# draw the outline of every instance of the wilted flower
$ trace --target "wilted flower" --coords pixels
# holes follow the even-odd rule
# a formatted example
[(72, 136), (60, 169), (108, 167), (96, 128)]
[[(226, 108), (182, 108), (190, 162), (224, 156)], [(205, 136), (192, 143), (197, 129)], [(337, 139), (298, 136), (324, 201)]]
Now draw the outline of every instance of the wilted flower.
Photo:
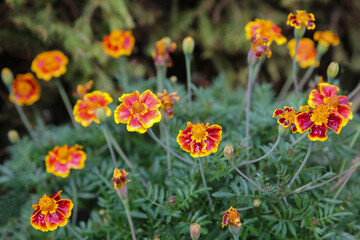
[(269, 46), (270, 45), (267, 39), (257, 34), (256, 34), (252, 36), (251, 41), (251, 48), (252, 50), (258, 58), (261, 58), (263, 53), (264, 54), (268, 57), (266, 58), (270, 58), (272, 54), (272, 52)]
[(75, 119), (75, 121), (79, 122), (84, 127), (86, 127), (90, 125), (93, 121), (97, 123), (98, 124), (100, 124), (100, 122), (96, 115), (96, 111), (98, 108), (102, 108), (106, 111), (106, 115), (108, 118), (111, 114), (111, 110), (107, 105), (113, 102), (113, 100), (109, 94), (105, 92), (106, 93), (104, 93), (100, 91), (93, 91), (92, 93), (88, 93), (84, 95), (83, 99), (79, 99), (74, 107), (73, 112)]
[(70, 147), (67, 145), (60, 146), (62, 147), (57, 146), (52, 150), (48, 154), (45, 159), (46, 171), (53, 174), (64, 178), (68, 177), (71, 169), (80, 169), (84, 168), (85, 161), (87, 156), (83, 150), (80, 150), (84, 147), (76, 144), (76, 145)]
[(56, 50), (54, 51), (48, 51), (38, 54), (34, 60), (32, 61), (31, 70), (36, 73), (37, 78), (44, 79), (42, 80), (48, 81), (52, 79), (54, 77), (58, 77), (66, 73), (66, 66), (68, 62), (68, 58), (60, 51)]
[(225, 158), (229, 160), (233, 158), (234, 154), (234, 149), (232, 145), (231, 144), (227, 144), (224, 149), (224, 154)]
[(246, 37), (247, 39), (251, 39), (256, 34), (260, 36), (264, 39), (267, 39), (269, 46), (274, 41), (279, 45), (285, 44), (287, 40), (281, 33), (281, 28), (280, 28), (275, 24), (272, 21), (260, 19), (255, 19), (255, 21), (248, 22), (246, 26), (245, 25)]
[(316, 41), (320, 44), (326, 47), (327, 47), (330, 45), (331, 45), (335, 46), (339, 44), (339, 40), (338, 35), (330, 31), (318, 31), (316, 32), (315, 32), (313, 37), (315, 41)]
[(131, 53), (134, 47), (135, 39), (133, 36), (131, 31), (127, 31), (115, 30), (110, 33), (110, 35), (105, 36), (101, 44), (103, 47), (106, 53), (114, 58), (117, 58), (123, 55), (129, 56)]
[(240, 212), (239, 214), (236, 209), (231, 206), (226, 212), (224, 216), (223, 214), (222, 229), (225, 226), (229, 225), (227, 224), (239, 226), (240, 227), (242, 225), (240, 221), (241, 220), (240, 216)]
[(167, 90), (166, 92), (165, 88), (163, 93), (159, 93), (157, 94), (159, 99), (161, 102), (161, 110), (168, 115), (170, 119), (173, 117), (173, 104), (177, 102), (179, 99), (179, 97), (177, 97), (177, 92), (174, 92), (170, 94), (167, 94)]
[(127, 198), (127, 188), (126, 183), (130, 181), (131, 180), (125, 178), (128, 174), (124, 169), (120, 170), (116, 168), (115, 167), (112, 180), (114, 183), (114, 188), (117, 192), (122, 200), (128, 199)]
[(184, 131), (180, 130), (177, 137), (177, 141), (180, 146), (184, 151), (189, 152), (192, 157), (203, 157), (208, 155), (212, 153), (216, 153), (218, 149), (218, 146), (222, 138), (222, 127), (216, 124), (210, 126), (208, 122), (205, 126), (203, 123), (195, 123), (187, 122), (187, 126)]
[(273, 117), (278, 117), (278, 118), (277, 122), (282, 125), (282, 126), (287, 127), (291, 126), (292, 132), (292, 133), (296, 133), (297, 131), (296, 125), (294, 124), (297, 112), (293, 107), (288, 107), (284, 106), (284, 110), (278, 109), (276, 109), (273, 113)]
[(73, 207), (72, 201), (68, 199), (61, 199), (61, 191), (60, 191), (53, 195), (49, 196), (48, 197), (45, 193), (39, 201), (40, 202), (32, 205), (35, 210), (31, 216), (31, 225), (36, 229), (40, 230), (44, 232), (53, 231), (59, 227), (63, 227), (68, 223), (68, 219), (71, 215), (71, 211)]
[(154, 94), (149, 90), (147, 90), (140, 95), (138, 91), (128, 94), (123, 94), (119, 99), (120, 102), (122, 102), (116, 109), (114, 113), (114, 119), (117, 124), (122, 123), (127, 124), (127, 131), (135, 131), (141, 133), (145, 133), (148, 128), (152, 127), (154, 123), (160, 122), (161, 118), (161, 114), (158, 109), (161, 105), (160, 101), (155, 94)]
[(83, 84), (79, 84), (76, 89), (76, 90), (73, 91), (73, 95), (76, 96), (81, 99), (84, 95), (88, 93), (91, 88), (93, 84), (93, 80), (91, 80), (89, 81), (82, 85)]
[(39, 100), (40, 96), (40, 90), (41, 92), (40, 86), (37, 81), (34, 77), (32, 73), (27, 73), (25, 74), (18, 74), (17, 73), (16, 78), (12, 83), (12, 94), (9, 95), (9, 99), (13, 102), (15, 101), (18, 105), (31, 105), (35, 102)]
[(155, 48), (152, 54), (153, 59), (156, 65), (172, 67), (172, 60), (169, 54), (175, 51), (177, 47), (176, 43), (171, 41), (172, 40), (168, 37), (165, 37), (160, 40), (156, 42)]
[(306, 11), (304, 10), (296, 10), (296, 14), (290, 13), (288, 16), (287, 21), (287, 25), (289, 25), (297, 29), (300, 29), (301, 27), (305, 27), (310, 30), (315, 28), (315, 23), (314, 25), (315, 18), (313, 14), (311, 13), (306, 13)]
[[(307, 68), (307, 67), (315, 65), (316, 67), (319, 65), (319, 61), (315, 62), (317, 53), (314, 42), (311, 39), (307, 38), (303, 38), (301, 39), (300, 39), (298, 47), (296, 56), (296, 60), (301, 68)], [(288, 47), (290, 55), (293, 59), (295, 51), (295, 39), (291, 39), (293, 40), (290, 40), (287, 47)]]

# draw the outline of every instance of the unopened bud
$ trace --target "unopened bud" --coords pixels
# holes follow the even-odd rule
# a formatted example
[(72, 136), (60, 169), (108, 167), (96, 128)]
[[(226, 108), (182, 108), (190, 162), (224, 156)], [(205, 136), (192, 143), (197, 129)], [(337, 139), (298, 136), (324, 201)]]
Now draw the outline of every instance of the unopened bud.
[(190, 227), (190, 233), (192, 240), (196, 240), (199, 239), (199, 238), (201, 234), (201, 227), (200, 225), (196, 223), (192, 223)]
[(193, 53), (195, 45), (194, 39), (192, 37), (188, 36), (189, 37), (186, 37), (183, 41), (182, 45), (183, 51), (185, 55), (191, 55)]
[(5, 85), (11, 85), (12, 81), (13, 83), (14, 78), (13, 74), (10, 69), (6, 68), (3, 68), (1, 71), (1, 76), (3, 81)]
[(257, 199), (256, 198), (253, 202), (254, 207), (259, 207), (261, 205), (261, 201)]
[(166, 47), (170, 47), (172, 42), (170, 37), (164, 37), (163, 40)]
[(170, 77), (170, 80), (172, 84), (175, 84), (177, 81), (177, 77), (173, 75), (173, 76)]
[(95, 114), (97, 118), (100, 122), (104, 122), (106, 119), (106, 112), (104, 108), (98, 108), (95, 110)]
[(169, 201), (170, 204), (173, 204), (175, 201), (176, 200), (172, 197), (170, 197), (168, 201)]
[(9, 130), (8, 133), (8, 137), (9, 141), (13, 144), (17, 143), (19, 140), (19, 136), (17, 131), (15, 130)]
[(104, 215), (105, 214), (105, 210), (104, 209), (100, 209), (99, 212), (100, 215)]
[(280, 137), (284, 137), (288, 136), (291, 131), (291, 127), (284, 127), (283, 125), (279, 124), (278, 129), (278, 133)]
[(233, 158), (234, 154), (234, 149), (232, 145), (228, 144), (227, 144), (224, 149), (224, 154), (225, 158), (229, 160)]
[(333, 79), (338, 75), (339, 70), (339, 66), (337, 62), (331, 62), (328, 67), (327, 70), (327, 77)]
[(154, 239), (152, 240), (160, 240), (160, 235), (156, 233), (155, 235), (154, 233)]

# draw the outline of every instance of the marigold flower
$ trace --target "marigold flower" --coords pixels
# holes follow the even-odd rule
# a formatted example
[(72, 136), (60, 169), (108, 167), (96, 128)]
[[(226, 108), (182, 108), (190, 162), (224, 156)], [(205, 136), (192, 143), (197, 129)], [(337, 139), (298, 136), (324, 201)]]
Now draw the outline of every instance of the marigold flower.
[(60, 146), (62, 147), (57, 146), (52, 150), (48, 154), (45, 159), (46, 171), (60, 177), (64, 178), (68, 177), (71, 169), (83, 169), (85, 162), (87, 156), (83, 150), (80, 150), (84, 147), (76, 144), (76, 145), (69, 147), (68, 145)]
[(222, 138), (222, 127), (216, 124), (210, 126), (208, 122), (205, 126), (203, 123), (195, 123), (187, 122), (187, 126), (184, 131), (180, 130), (177, 137), (177, 141), (183, 151), (190, 152), (191, 157), (203, 157), (208, 155), (212, 153), (216, 153), (218, 149), (218, 146)]
[(88, 93), (91, 88), (93, 84), (93, 80), (91, 80), (89, 81), (82, 85), (83, 84), (79, 84), (75, 90), (73, 91), (73, 95), (76, 96), (81, 99), (84, 95)]
[(172, 60), (169, 54), (170, 53), (175, 51), (177, 47), (176, 43), (171, 41), (172, 40), (168, 37), (165, 37), (160, 40), (156, 42), (155, 48), (153, 52), (152, 53), (152, 57), (155, 63), (156, 64), (162, 66), (167, 65), (168, 67), (172, 67)]
[(131, 31), (127, 31), (115, 30), (108, 35), (104, 37), (102, 42), (101, 44), (103, 47), (106, 53), (114, 58), (117, 58), (123, 55), (129, 56), (131, 54), (134, 47), (135, 39), (133, 36)]
[(107, 105), (113, 102), (113, 100), (109, 94), (105, 92), (104, 93), (100, 91), (93, 91), (92, 93), (88, 93), (84, 95), (83, 99), (79, 99), (74, 107), (73, 112), (75, 119), (75, 121), (79, 122), (84, 127), (86, 127), (90, 125), (93, 121), (98, 124), (100, 124), (100, 122), (96, 115), (96, 111), (98, 108), (102, 108), (106, 111), (106, 115), (108, 118), (111, 114), (111, 110)]
[(352, 110), (348, 107), (352, 105), (351, 104), (346, 96), (336, 96), (339, 89), (337, 86), (326, 83), (318, 83), (318, 89), (313, 89), (309, 96), (308, 103), (310, 107), (314, 108), (318, 105), (325, 105), (329, 106), (329, 110), (335, 112), (339, 114), (344, 118), (343, 125), (344, 127), (347, 123), (347, 122), (353, 118)]
[(55, 194), (48, 197), (45, 193), (39, 201), (40, 202), (32, 205), (35, 210), (29, 219), (31, 219), (30, 223), (34, 228), (44, 232), (53, 231), (59, 227), (63, 227), (68, 223), (68, 219), (71, 215), (71, 211), (73, 207), (72, 201), (68, 199), (61, 199), (61, 190)]
[(124, 169), (120, 170), (116, 168), (114, 170), (112, 181), (114, 181), (114, 189), (116, 189), (124, 187), (126, 183), (130, 181), (129, 179), (126, 179), (126, 177), (128, 174)]
[(310, 133), (308, 134), (308, 138), (312, 141), (324, 141), (328, 138), (326, 134), (328, 128), (332, 129), (335, 133), (339, 134), (343, 126), (345, 126), (344, 122), (344, 118), (338, 113), (330, 108), (330, 105), (318, 104), (320, 105), (316, 105), (314, 109), (310, 109), (309, 106), (303, 106), (299, 109), (303, 111), (296, 116), (295, 121), (296, 126), (299, 133), (303, 133), (310, 129)]
[[(314, 42), (311, 39), (307, 38), (304, 38), (300, 39), (296, 56), (296, 60), (301, 68), (306, 68), (310, 66), (314, 65), (317, 67), (319, 65), (319, 61), (315, 62), (317, 53)], [(295, 51), (295, 39), (291, 39), (293, 40), (290, 40), (287, 47), (288, 47), (290, 55), (293, 59)]]
[(240, 221), (240, 213), (238, 213), (236, 209), (231, 206), (226, 212), (224, 216), (223, 214), (222, 229), (225, 226), (229, 225), (227, 224), (239, 226), (240, 227), (242, 225)]
[(9, 96), (9, 99), (14, 103), (14, 99), (18, 105), (31, 105), (40, 99), (40, 94), (41, 90), (40, 86), (35, 78), (32, 73), (27, 73), (25, 74), (18, 74), (17, 73), (16, 78), (12, 83), (12, 92)]
[(331, 43), (331, 45), (335, 46), (339, 44), (339, 37), (334, 33), (330, 31), (319, 31), (315, 32), (313, 37), (315, 41), (319, 42), (319, 44), (323, 45), (326, 47), (328, 47)]
[(281, 45), (287, 42), (287, 40), (281, 33), (281, 28), (280, 28), (275, 24), (272, 21), (260, 19), (255, 19), (255, 21), (252, 21), (248, 23), (245, 27), (246, 35), (246, 39), (251, 39), (253, 35), (257, 34), (261, 36), (262, 38), (267, 39), (269, 45), (274, 41), (279, 45)]
[(167, 113), (170, 119), (173, 117), (173, 104), (177, 102), (179, 99), (179, 97), (177, 97), (177, 91), (172, 93), (168, 95), (166, 90), (164, 88), (164, 92), (163, 93), (159, 93), (157, 94), (159, 99), (161, 102), (161, 110), (165, 113)]
[(44, 79), (42, 80), (48, 81), (52, 79), (54, 77), (58, 77), (66, 73), (66, 66), (68, 62), (68, 58), (60, 51), (56, 50), (54, 51), (48, 51), (38, 54), (34, 60), (32, 61), (31, 70), (36, 73), (37, 78)]
[(252, 50), (258, 58), (261, 58), (263, 53), (268, 56), (266, 57), (269, 58), (270, 58), (272, 54), (272, 52), (269, 46), (270, 45), (268, 41), (268, 39), (264, 38), (261, 36), (257, 34), (256, 34), (252, 36), (251, 41), (251, 46)]
[(122, 102), (116, 109), (114, 113), (114, 119), (117, 124), (122, 123), (127, 124), (127, 131), (135, 131), (141, 133), (145, 133), (148, 128), (152, 127), (154, 123), (160, 122), (161, 118), (161, 114), (158, 109), (161, 105), (160, 101), (155, 94), (154, 94), (149, 90), (147, 90), (140, 95), (138, 91), (128, 94), (123, 94), (119, 99), (120, 102)]
[(313, 14), (311, 13), (306, 13), (306, 11), (304, 10), (296, 10), (296, 14), (291, 13), (288, 15), (287, 24), (297, 29), (299, 29), (303, 26), (310, 30), (315, 28), (315, 23), (314, 25), (315, 18)]
[(297, 112), (293, 107), (290, 107), (284, 106), (284, 111), (280, 109), (276, 109), (273, 113), (273, 117), (278, 117), (278, 118), (277, 122), (282, 125), (282, 126), (287, 127), (291, 126), (292, 132), (292, 133), (296, 133), (297, 131), (297, 129), (295, 124), (295, 120)]

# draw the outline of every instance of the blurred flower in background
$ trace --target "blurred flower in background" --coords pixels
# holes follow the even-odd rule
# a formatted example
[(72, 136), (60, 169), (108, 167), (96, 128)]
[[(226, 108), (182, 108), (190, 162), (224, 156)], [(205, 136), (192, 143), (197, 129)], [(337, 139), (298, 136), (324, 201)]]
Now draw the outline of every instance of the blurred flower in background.
[(123, 55), (128, 56), (131, 54), (134, 47), (135, 39), (133, 36), (131, 31), (129, 31), (113, 30), (109, 35), (105, 36), (101, 44), (103, 47), (106, 53), (107, 54), (114, 58), (117, 58)]
[(42, 79), (46, 81), (50, 81), (51, 79), (55, 77), (55, 78), (60, 76), (66, 73), (67, 69), (66, 68), (67, 62), (68, 64), (68, 58), (60, 51), (57, 50), (53, 51), (48, 51), (38, 54), (34, 60), (32, 61), (31, 70), (36, 73), (36, 77)]
[(17, 74), (15, 79), (12, 83), (12, 93), (10, 93), (9, 98), (12, 102), (16, 102), (19, 106), (26, 105), (31, 105), (40, 99), (40, 94), (41, 90), (40, 86), (32, 73), (27, 73), (25, 74)]
[[(312, 66), (312, 65), (319, 66), (319, 61), (315, 62), (316, 58), (317, 52), (315, 48), (315, 44), (314, 41), (308, 38), (301, 38), (299, 44), (296, 56), (296, 60), (301, 68), (306, 68)], [(295, 47), (295, 39), (293, 39), (289, 41), (287, 46), (289, 50), (289, 53), (292, 58), (294, 57)]]

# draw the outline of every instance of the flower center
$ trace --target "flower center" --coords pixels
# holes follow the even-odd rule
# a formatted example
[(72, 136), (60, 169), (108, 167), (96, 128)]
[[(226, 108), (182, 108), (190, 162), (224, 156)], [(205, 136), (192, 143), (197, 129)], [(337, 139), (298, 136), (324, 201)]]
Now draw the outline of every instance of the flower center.
[(49, 197), (44, 194), (42, 198), (40, 199), (39, 204), (40, 210), (43, 212), (51, 212), (49, 213), (55, 212), (56, 208), (57, 208), (57, 204), (56, 204), (55, 200)]
[(30, 93), (32, 88), (31, 89), (31, 85), (29, 83), (25, 82), (20, 82), (17, 87), (16, 92), (17, 93), (21, 95), (26, 95)]
[(140, 101), (135, 101), (131, 109), (131, 113), (135, 114), (136, 115), (142, 115), (146, 113), (147, 111), (147, 106), (143, 103), (138, 102)]
[(339, 96), (331, 96), (333, 97), (324, 98), (324, 100), (323, 100), (325, 104), (327, 104), (331, 110), (336, 110), (339, 104), (339, 100), (340, 101), (338, 97)]
[(201, 140), (205, 140), (208, 134), (205, 127), (203, 123), (196, 123), (192, 128), (191, 132), (192, 138), (196, 140), (196, 142), (200, 142)]
[(292, 109), (288, 111), (285, 110), (283, 114), (282, 113), (282, 117), (286, 119), (289, 123), (294, 123), (296, 115), (296, 111)]
[(71, 153), (68, 148), (67, 146), (64, 146), (60, 147), (60, 148), (57, 153), (58, 155), (58, 161), (63, 164), (67, 163), (67, 162), (71, 161)]
[(328, 105), (317, 105), (313, 111), (311, 118), (311, 122), (312, 121), (317, 125), (327, 124), (328, 120), (328, 117), (331, 111)]

